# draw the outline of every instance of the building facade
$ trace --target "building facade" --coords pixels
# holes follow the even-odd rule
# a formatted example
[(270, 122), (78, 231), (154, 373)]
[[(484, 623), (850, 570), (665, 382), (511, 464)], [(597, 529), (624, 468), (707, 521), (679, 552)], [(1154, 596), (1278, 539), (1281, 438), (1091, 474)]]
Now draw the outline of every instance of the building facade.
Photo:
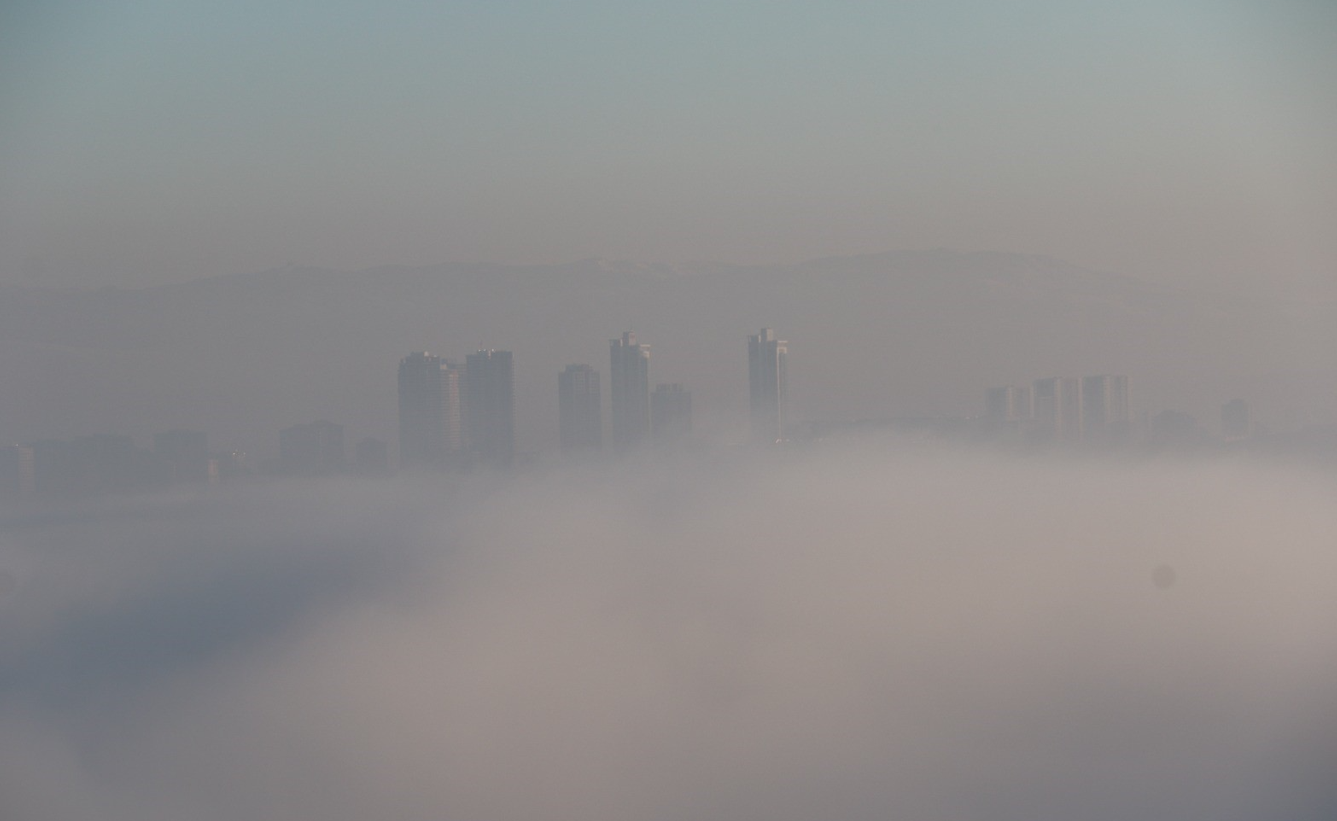
[(1127, 375), (1095, 375), (1082, 378), (1082, 436), (1088, 441), (1106, 443), (1121, 439), (1129, 435), (1131, 426), (1128, 380)]
[(508, 467), (514, 459), (515, 438), (513, 358), (510, 351), (480, 350), (466, 357), (465, 377), (462, 392), (465, 411), (463, 421), (467, 447), (472, 463)]
[(1034, 418), (1040, 435), (1048, 441), (1071, 444), (1082, 441), (1083, 436), (1082, 391), (1081, 380), (1076, 377), (1050, 377), (1034, 381), (1033, 389)]
[(764, 327), (759, 334), (748, 337), (748, 361), (750, 413), (750, 435), (755, 442), (774, 443), (783, 441), (786, 435), (788, 394), (787, 381), (787, 342), (777, 338), (773, 330)]
[(987, 389), (985, 400), (985, 420), (988, 426), (993, 429), (1017, 427), (1026, 424), (1033, 418), (1033, 388), (1029, 386), (1006, 386)]
[(400, 361), (398, 376), (399, 417), (399, 464), (405, 468), (441, 468), (462, 449), (461, 372), (453, 363), (425, 352), (409, 354)]
[(627, 450), (645, 443), (651, 430), (649, 365), (650, 345), (637, 343), (634, 333), (624, 332), (621, 338), (610, 341), (610, 417), (612, 446), (618, 450)]

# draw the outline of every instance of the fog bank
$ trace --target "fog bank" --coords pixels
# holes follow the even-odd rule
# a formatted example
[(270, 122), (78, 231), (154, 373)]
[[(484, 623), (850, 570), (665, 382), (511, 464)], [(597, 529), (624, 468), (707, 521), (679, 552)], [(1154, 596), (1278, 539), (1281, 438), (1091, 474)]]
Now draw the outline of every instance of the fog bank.
[(202, 495), (108, 501), (72, 514), (6, 516), (0, 528), (0, 815), (7, 819), (620, 819), (1180, 819), (1331, 818), (1337, 811), (1337, 514), (1332, 473), (1240, 461), (1101, 462), (869, 447), (798, 455), (702, 455), (667, 464), (539, 471), (509, 480), (251, 485)]

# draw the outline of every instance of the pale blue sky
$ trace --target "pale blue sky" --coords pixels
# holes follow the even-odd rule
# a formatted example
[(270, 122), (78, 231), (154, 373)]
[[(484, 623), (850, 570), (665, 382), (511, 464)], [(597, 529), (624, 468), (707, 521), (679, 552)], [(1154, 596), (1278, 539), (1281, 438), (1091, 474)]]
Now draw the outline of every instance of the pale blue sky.
[(603, 255), (649, 261), (793, 261), (830, 254), (931, 247), (1045, 253), (1153, 279), (1311, 293), (1337, 279), (1337, 2), (949, 2), (945, 3), (255, 2), (9, 0), (0, 13), (0, 281), (136, 285), (296, 263), (341, 267), (476, 260), (537, 263)]

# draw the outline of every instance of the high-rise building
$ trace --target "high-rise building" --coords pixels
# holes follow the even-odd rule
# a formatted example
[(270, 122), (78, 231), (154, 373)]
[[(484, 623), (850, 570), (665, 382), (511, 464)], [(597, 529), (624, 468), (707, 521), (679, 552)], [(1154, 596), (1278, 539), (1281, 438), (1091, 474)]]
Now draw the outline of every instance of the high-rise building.
[(612, 430), (612, 443), (615, 449), (626, 450), (644, 443), (650, 431), (650, 390), (649, 371), (650, 345), (638, 344), (633, 333), (625, 331), (621, 338), (610, 341), (610, 415)]
[(574, 364), (566, 367), (559, 375), (559, 433), (561, 446), (564, 451), (597, 450), (602, 446), (600, 376), (596, 368), (583, 364)]
[(751, 421), (750, 434), (755, 441), (770, 443), (783, 441), (786, 433), (788, 392), (787, 385), (787, 342), (777, 338), (773, 330), (764, 327), (759, 334), (748, 337), (749, 368), (749, 390)]
[(1033, 387), (1033, 397), (1034, 417), (1043, 435), (1051, 441), (1071, 444), (1082, 441), (1082, 401), (1081, 380), (1076, 377), (1051, 377), (1036, 380)]
[(398, 376), (399, 415), (399, 461), (402, 468), (440, 468), (462, 450), (461, 372), (453, 363), (428, 353), (411, 353), (400, 361)]
[(510, 466), (514, 456), (514, 407), (513, 360), (511, 351), (481, 350), (467, 356), (463, 389), (465, 438), (470, 455), (476, 463), (498, 466)]
[(692, 429), (692, 414), (691, 393), (680, 384), (658, 384), (651, 397), (652, 434), (656, 443), (660, 445), (669, 445), (690, 433)]
[(1124, 375), (1096, 375), (1083, 377), (1081, 402), (1082, 420), (1082, 434), (1085, 439), (1096, 442), (1108, 442), (1128, 436), (1131, 424), (1129, 401), (1128, 378)]
[(311, 476), (332, 473), (342, 469), (344, 464), (344, 450), (343, 429), (341, 425), (322, 420), (293, 426), (280, 431), (280, 470), (289, 475)]
[(985, 406), (985, 421), (992, 428), (1014, 427), (1029, 421), (1033, 415), (1032, 386), (1005, 386), (990, 388), (986, 391)]

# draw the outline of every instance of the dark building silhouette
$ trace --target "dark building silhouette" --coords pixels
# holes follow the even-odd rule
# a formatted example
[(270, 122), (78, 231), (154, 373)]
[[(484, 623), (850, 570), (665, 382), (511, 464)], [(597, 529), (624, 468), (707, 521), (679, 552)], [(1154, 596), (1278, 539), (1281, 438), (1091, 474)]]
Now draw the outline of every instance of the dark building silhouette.
[(335, 473), (344, 467), (344, 443), (342, 426), (322, 420), (293, 426), (280, 431), (280, 471), (286, 475), (311, 476)]
[(399, 464), (406, 468), (440, 468), (459, 454), (463, 446), (461, 391), (462, 373), (453, 363), (424, 352), (411, 354), (400, 360), (398, 376), (399, 417)]
[[(211, 475), (207, 436), (205, 432), (184, 430), (172, 430), (162, 433), (155, 434), (153, 438), (153, 451), (163, 479), (171, 483), (208, 481)], [(218, 471), (215, 465), (214, 474)]]
[(1036, 380), (1033, 387), (1034, 416), (1039, 434), (1046, 441), (1071, 444), (1082, 441), (1082, 399), (1081, 380), (1076, 377), (1052, 377)]
[(558, 381), (559, 395), (559, 436), (563, 451), (596, 450), (602, 447), (601, 400), (599, 372), (589, 365), (578, 364), (567, 366), (559, 375)]
[(692, 395), (680, 384), (658, 384), (651, 397), (652, 436), (658, 445), (670, 445), (678, 441), (692, 431)]
[(986, 390), (984, 420), (988, 429), (995, 430), (1017, 428), (1029, 422), (1033, 417), (1033, 390), (1031, 386), (1005, 386), (990, 388)]
[(748, 337), (748, 360), (750, 419), (750, 434), (754, 441), (765, 443), (776, 443), (784, 440), (786, 435), (788, 394), (787, 377), (787, 342), (777, 338), (773, 330), (764, 327), (759, 334)]
[(463, 388), (465, 436), (471, 459), (474, 463), (498, 466), (509, 466), (514, 459), (515, 439), (513, 360), (511, 351), (481, 350), (467, 356)]
[(1083, 377), (1081, 404), (1083, 438), (1089, 441), (1107, 443), (1124, 438), (1130, 433), (1131, 423), (1128, 377), (1123, 375), (1098, 375)]
[(650, 390), (649, 371), (650, 345), (637, 343), (634, 333), (624, 332), (621, 338), (610, 341), (610, 416), (613, 447), (618, 450), (627, 450), (644, 443), (650, 432)]

